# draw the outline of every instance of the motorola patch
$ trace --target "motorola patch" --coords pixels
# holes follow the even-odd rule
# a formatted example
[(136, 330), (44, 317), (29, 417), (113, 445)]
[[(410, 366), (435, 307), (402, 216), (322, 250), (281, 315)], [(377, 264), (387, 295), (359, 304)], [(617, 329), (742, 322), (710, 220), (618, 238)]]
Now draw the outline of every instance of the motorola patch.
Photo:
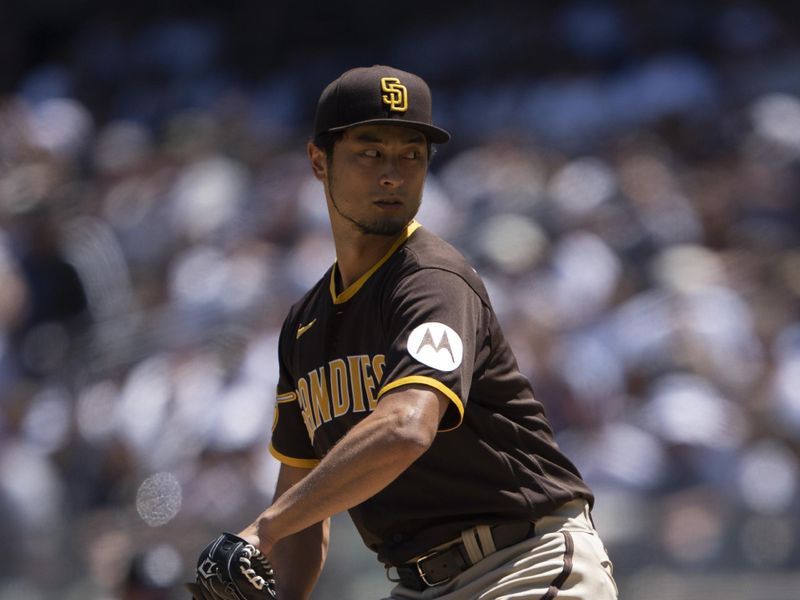
[(455, 370), (461, 364), (463, 356), (463, 344), (459, 335), (451, 328), (443, 323), (435, 322), (427, 322), (418, 326), (410, 333), (407, 343), (407, 349), (410, 355), (419, 362), (438, 370), (448, 372)]

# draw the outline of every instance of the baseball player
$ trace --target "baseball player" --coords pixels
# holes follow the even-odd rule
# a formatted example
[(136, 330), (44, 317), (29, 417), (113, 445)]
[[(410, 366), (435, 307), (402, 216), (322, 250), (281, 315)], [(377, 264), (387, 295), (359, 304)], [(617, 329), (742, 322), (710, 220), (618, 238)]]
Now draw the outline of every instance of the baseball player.
[(611, 564), (589, 516), (594, 497), (574, 466), (558, 449), (541, 403), (536, 400), (503, 335), (481, 279), (458, 251), (416, 222), (433, 144), (447, 143), (450, 134), (433, 124), (428, 84), (416, 75), (386, 66), (350, 69), (325, 88), (317, 104), (314, 139), (307, 145), (311, 168), (325, 190), (337, 259), (319, 282), (291, 309), (283, 325), (279, 345), (280, 376), (270, 452), (282, 463), (273, 504), (239, 535), (272, 560), (279, 600), (308, 599), (326, 558), (330, 516), (347, 509), (366, 546), (376, 553), (394, 583), (389, 599), (558, 599), (605, 600), (617, 597)]

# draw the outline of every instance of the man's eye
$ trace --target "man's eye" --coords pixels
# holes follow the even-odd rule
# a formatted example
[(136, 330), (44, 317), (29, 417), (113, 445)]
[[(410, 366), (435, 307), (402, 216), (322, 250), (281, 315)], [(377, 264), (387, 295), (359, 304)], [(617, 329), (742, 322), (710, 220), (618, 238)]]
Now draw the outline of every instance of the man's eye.
[(377, 150), (365, 150), (363, 153), (364, 156), (372, 158), (376, 158), (380, 155), (379, 154)]

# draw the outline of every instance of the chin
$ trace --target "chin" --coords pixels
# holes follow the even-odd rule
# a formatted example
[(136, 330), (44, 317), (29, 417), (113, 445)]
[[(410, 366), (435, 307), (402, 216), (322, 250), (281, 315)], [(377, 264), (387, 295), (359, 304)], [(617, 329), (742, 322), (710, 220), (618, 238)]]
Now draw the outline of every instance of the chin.
[(394, 236), (400, 234), (409, 222), (402, 223), (393, 221), (390, 223), (374, 223), (361, 228), (362, 233), (373, 235)]
[(411, 220), (411, 218), (405, 219), (385, 219), (366, 224), (361, 224), (361, 229), (363, 233), (384, 236), (394, 236), (400, 234), (405, 228)]

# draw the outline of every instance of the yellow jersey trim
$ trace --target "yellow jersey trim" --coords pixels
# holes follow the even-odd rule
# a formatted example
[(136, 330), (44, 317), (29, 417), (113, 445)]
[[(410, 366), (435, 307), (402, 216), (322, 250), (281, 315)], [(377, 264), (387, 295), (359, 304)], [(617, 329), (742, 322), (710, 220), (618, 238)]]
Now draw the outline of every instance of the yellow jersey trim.
[(439, 429), (438, 432), (444, 432), (451, 431), (458, 428), (463, 421), (464, 413), (464, 405), (460, 398), (449, 388), (439, 381), (433, 378), (425, 376), (406, 376), (389, 383), (382, 388), (378, 395), (378, 400), (386, 393), (391, 390), (407, 385), (416, 384), (424, 385), (435, 389), (443, 393), (455, 406), (459, 413), (459, 420), (455, 425), (446, 429)]
[(403, 232), (383, 257), (365, 273), (340, 294), (336, 294), (335, 275), (337, 264), (336, 262), (331, 272), (329, 288), (332, 300), (334, 304), (342, 304), (352, 298), (363, 286), (366, 282), (394, 253), (400, 246), (408, 240), (411, 236), (421, 225), (413, 219), (406, 227)]
[(276, 401), (279, 403), (285, 403), (290, 402), (296, 400), (297, 397), (296, 393), (292, 391), (287, 393), (281, 394), (277, 396)]
[(319, 464), (319, 459), (302, 459), (290, 457), (283, 454), (276, 450), (270, 442), (269, 451), (273, 457), (282, 463), (292, 467), (305, 468), (311, 469)]

